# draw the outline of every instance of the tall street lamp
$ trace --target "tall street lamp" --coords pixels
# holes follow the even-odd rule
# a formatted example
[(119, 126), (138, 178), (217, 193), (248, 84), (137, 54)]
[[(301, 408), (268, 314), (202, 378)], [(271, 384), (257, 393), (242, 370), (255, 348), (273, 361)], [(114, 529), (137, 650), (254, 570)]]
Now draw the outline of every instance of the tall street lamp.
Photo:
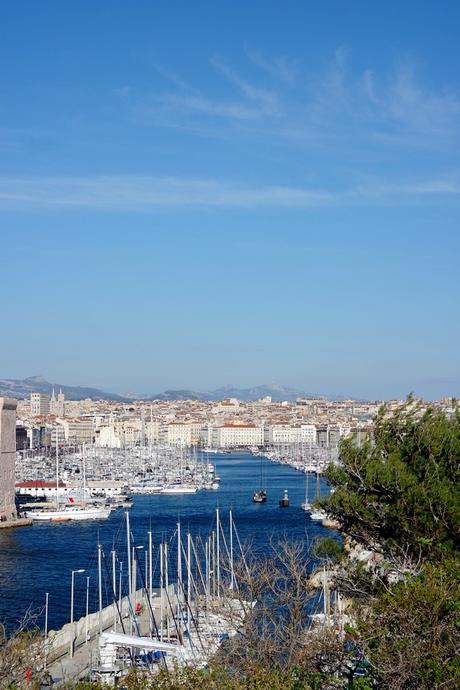
[(89, 588), (90, 578), (88, 575), (86, 578), (86, 605), (85, 628), (85, 644), (88, 644), (89, 638)]
[(71, 659), (73, 657), (74, 649), (75, 634), (74, 625), (74, 578), (75, 574), (84, 573), (86, 569), (71, 570), (71, 599), (70, 622), (70, 655)]

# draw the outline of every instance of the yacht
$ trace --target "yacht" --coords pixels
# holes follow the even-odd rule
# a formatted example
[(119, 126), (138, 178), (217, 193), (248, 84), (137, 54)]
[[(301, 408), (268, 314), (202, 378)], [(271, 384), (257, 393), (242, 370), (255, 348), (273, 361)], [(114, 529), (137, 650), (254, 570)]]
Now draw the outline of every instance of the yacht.
[(102, 506), (90, 506), (84, 507), (71, 506), (58, 510), (32, 510), (25, 513), (26, 517), (30, 518), (34, 521), (43, 521), (66, 522), (66, 521), (104, 519), (108, 518), (111, 512), (111, 508)]
[(164, 487), (161, 492), (163, 494), (193, 494), (197, 492), (197, 487), (183, 484), (178, 484), (176, 485), (169, 485)]

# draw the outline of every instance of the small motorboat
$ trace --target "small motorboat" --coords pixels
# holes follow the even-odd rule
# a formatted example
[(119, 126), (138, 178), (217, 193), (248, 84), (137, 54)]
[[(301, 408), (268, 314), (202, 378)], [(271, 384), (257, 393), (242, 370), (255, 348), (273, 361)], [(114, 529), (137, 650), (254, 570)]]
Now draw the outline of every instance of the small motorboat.
[(261, 503), (266, 502), (267, 498), (267, 493), (265, 490), (261, 489), (260, 490), (255, 492), (253, 496), (253, 502), (257, 503)]

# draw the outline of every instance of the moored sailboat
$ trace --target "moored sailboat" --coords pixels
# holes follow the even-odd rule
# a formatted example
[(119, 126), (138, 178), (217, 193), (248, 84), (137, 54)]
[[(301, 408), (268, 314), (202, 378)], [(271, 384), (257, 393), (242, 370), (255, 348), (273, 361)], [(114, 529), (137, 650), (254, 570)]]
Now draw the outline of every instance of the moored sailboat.
[(308, 471), (305, 472), (306, 477), (305, 488), (305, 500), (301, 505), (302, 509), (307, 512), (311, 512), (312, 508), (312, 506), (309, 500), (309, 482)]
[(258, 503), (262, 503), (266, 502), (268, 496), (265, 488), (264, 473), (264, 467), (262, 457), (260, 463), (260, 488), (254, 492), (253, 497), (253, 502)]
[(261, 503), (266, 502), (267, 498), (267, 492), (263, 489), (259, 489), (261, 490), (256, 491), (253, 496), (253, 502), (257, 503)]
[(93, 504), (88, 505), (86, 499), (86, 474), (85, 451), (85, 444), (83, 444), (82, 463), (83, 461), (83, 498), (82, 505), (76, 506), (73, 498), (68, 499), (70, 503), (63, 508), (59, 508), (59, 497), (58, 493), (59, 487), (59, 457), (58, 442), (56, 437), (56, 506), (55, 510), (46, 509), (26, 511), (26, 518), (30, 518), (34, 521), (42, 521), (65, 522), (79, 520), (79, 521), (86, 520), (105, 519), (109, 517), (111, 511), (110, 507)]

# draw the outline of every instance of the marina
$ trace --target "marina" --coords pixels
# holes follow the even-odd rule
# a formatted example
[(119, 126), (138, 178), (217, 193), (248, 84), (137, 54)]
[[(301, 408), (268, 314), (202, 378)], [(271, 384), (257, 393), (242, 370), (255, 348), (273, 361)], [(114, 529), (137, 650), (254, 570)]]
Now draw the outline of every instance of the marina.
[[(178, 518), (185, 529), (190, 531), (194, 539), (209, 533), (217, 506), (224, 516), (232, 510), (242, 544), (251, 541), (253, 549), (263, 553), (268, 547), (271, 538), (279, 539), (286, 535), (293, 539), (312, 540), (318, 535), (328, 533), (320, 523), (312, 521), (300, 507), (305, 495), (303, 482), (299, 482), (299, 473), (288, 466), (274, 463), (264, 459), (268, 500), (262, 504), (253, 503), (253, 492), (259, 489), (259, 459), (246, 452), (206, 456), (216, 467), (221, 480), (219, 491), (204, 491), (188, 494), (147, 494), (134, 495), (130, 512), (131, 526), (136, 544), (146, 548), (148, 531), (152, 531), (155, 544), (171, 538), (177, 528)], [(106, 520), (62, 523), (36, 522), (33, 526), (18, 530), (5, 530), (0, 533), (0, 618), (11, 631), (28, 609), (41, 613), (36, 621), (43, 629), (45, 598), (49, 593), (48, 620), (49, 629), (58, 629), (69, 620), (70, 571), (84, 568), (89, 581), (89, 608), (93, 611), (97, 609), (98, 598), (97, 583), (97, 543), (101, 546), (106, 558), (124, 530), (124, 509), (111, 511)], [(75, 583), (75, 617), (84, 615), (86, 603), (86, 582), (78, 577)], [(279, 510), (278, 499), (288, 488), (291, 507), (287, 510)], [(322, 491), (326, 491), (326, 485), (321, 478)]]

